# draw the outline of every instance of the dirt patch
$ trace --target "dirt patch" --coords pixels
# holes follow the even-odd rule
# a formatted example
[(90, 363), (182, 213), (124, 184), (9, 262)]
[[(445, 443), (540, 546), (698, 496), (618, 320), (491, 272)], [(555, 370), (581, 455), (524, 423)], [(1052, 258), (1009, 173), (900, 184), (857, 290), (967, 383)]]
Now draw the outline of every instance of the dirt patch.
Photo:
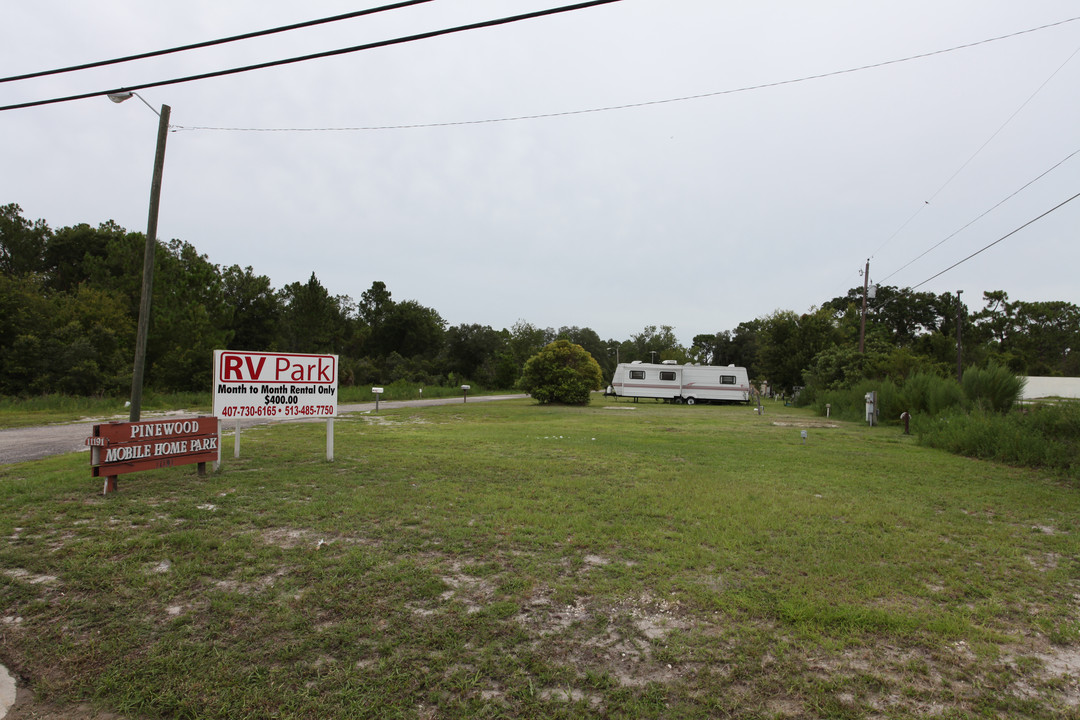
[(3, 720), (125, 720), (126, 716), (106, 711), (99, 711), (86, 704), (82, 704), (74, 706), (59, 706), (48, 703), (38, 702), (30, 690), (24, 688), (19, 690), (16, 702), (9, 711)]
[(59, 577), (48, 575), (36, 575), (24, 569), (18, 568), (8, 569), (3, 570), (4, 574), (13, 579), (23, 581), (33, 585), (46, 584), (55, 584), (59, 582)]
[(389, 417), (373, 414), (361, 414), (356, 418), (369, 425), (391, 426), (431, 424), (430, 421), (419, 416), (411, 416), (407, 418)]
[(440, 580), (450, 588), (440, 595), (440, 600), (445, 602), (456, 599), (464, 604), (467, 612), (472, 613), (478, 612), (486, 605), (490, 603), (495, 593), (495, 587), (491, 582), (485, 579), (469, 575), (462, 571), (464, 566), (459, 562), (452, 562), (449, 567), (450, 572), (442, 575)]

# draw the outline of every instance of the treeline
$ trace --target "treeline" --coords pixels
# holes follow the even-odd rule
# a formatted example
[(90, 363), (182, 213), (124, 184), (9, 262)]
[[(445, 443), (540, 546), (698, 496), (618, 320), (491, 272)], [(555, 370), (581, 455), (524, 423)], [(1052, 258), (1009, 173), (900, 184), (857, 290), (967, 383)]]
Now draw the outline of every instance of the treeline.
[[(984, 308), (973, 313), (955, 295), (908, 291), (892, 286), (878, 286), (876, 296), (867, 301), (865, 331), (861, 330), (863, 288), (853, 288), (843, 297), (834, 298), (804, 314), (784, 310), (740, 324), (735, 330), (696, 336), (689, 355), (718, 364), (731, 362), (748, 368), (752, 378), (769, 382), (775, 390), (788, 393), (803, 386), (819, 391), (848, 388), (865, 379), (902, 381), (917, 372), (957, 378), (958, 361), (961, 368), (999, 366), (1017, 375), (1080, 376), (1080, 306), (1062, 301), (1027, 302), (1010, 300), (1005, 291), (983, 292)], [(859, 350), (860, 333), (864, 335), (863, 352)]]
[[(858, 352), (862, 291), (859, 287), (804, 314), (784, 311), (741, 323), (733, 330), (695, 336), (689, 348), (678, 343), (672, 326), (649, 326), (627, 339), (603, 339), (589, 327), (539, 328), (522, 319), (507, 330), (472, 323), (450, 327), (436, 310), (412, 300), (395, 300), (386, 284), (376, 281), (357, 298), (329, 293), (316, 276), (278, 288), (250, 267), (219, 267), (185, 241), (158, 242), (147, 358), (147, 385), (159, 391), (206, 390), (214, 349), (267, 350), (339, 354), (342, 385), (388, 384), (398, 379), (444, 386), (467, 382), (490, 388), (513, 388), (526, 361), (552, 340), (564, 338), (587, 349), (609, 379), (617, 360), (661, 360), (747, 366), (752, 378), (784, 393), (808, 384), (822, 389), (849, 387), (865, 377), (903, 379), (915, 371), (956, 375), (958, 312), (964, 367), (995, 363), (1019, 374), (1080, 376), (1080, 309), (1071, 303), (1010, 301), (1005, 291), (984, 292), (984, 308), (972, 314), (952, 294), (911, 293), (880, 286), (866, 314), (865, 352)], [(125, 394), (129, 388), (140, 292), (144, 236), (109, 222), (94, 228), (85, 224), (53, 230), (44, 222), (25, 219), (18, 204), (0, 206), (0, 394), (18, 396), (60, 393), (75, 395)]]
[[(277, 288), (250, 267), (219, 267), (185, 241), (158, 242), (146, 365), (146, 385), (162, 392), (208, 389), (214, 349), (226, 349), (339, 354), (341, 384), (388, 384), (398, 380), (450, 386), (467, 380), (488, 388), (513, 388), (527, 359), (561, 336), (586, 348), (610, 373), (614, 368), (617, 344), (627, 357), (650, 358), (649, 351), (676, 346), (670, 327), (660, 334), (653, 327), (628, 342), (602, 340), (594, 330), (576, 327), (538, 328), (523, 320), (506, 330), (472, 323), (449, 327), (438, 311), (413, 300), (396, 300), (385, 283), (376, 281), (357, 298), (329, 293), (313, 272), (308, 281)], [(76, 395), (122, 395), (129, 390), (137, 323), (145, 236), (109, 222), (95, 228), (85, 224), (53, 230), (44, 222), (25, 219), (18, 204), (0, 206), (0, 395), (23, 396), (57, 393)]]

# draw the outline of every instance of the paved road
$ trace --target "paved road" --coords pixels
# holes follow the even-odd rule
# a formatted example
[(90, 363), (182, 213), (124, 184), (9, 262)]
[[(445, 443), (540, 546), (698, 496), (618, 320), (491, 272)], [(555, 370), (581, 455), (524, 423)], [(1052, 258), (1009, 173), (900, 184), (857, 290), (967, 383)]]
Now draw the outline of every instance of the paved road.
[[(43, 458), (48, 456), (86, 450), (85, 439), (92, 435), (92, 426), (108, 419), (89, 422), (0, 430), (0, 464), (9, 464)], [(380, 409), (389, 409), (405, 407), (423, 407), (463, 403), (461, 397), (409, 401), (382, 401), (379, 405)], [(375, 403), (338, 405), (338, 414), (374, 411)], [(496, 401), (528, 397), (524, 395), (493, 395), (470, 397), (468, 403)], [(246, 419), (240, 422), (242, 427), (270, 423), (265, 419)], [(310, 422), (310, 420), (276, 420), (272, 422)], [(142, 417), (147, 420), (162, 416), (148, 413)], [(234, 425), (233, 421), (225, 421), (222, 426), (228, 428)], [(187, 417), (191, 413), (181, 413)]]

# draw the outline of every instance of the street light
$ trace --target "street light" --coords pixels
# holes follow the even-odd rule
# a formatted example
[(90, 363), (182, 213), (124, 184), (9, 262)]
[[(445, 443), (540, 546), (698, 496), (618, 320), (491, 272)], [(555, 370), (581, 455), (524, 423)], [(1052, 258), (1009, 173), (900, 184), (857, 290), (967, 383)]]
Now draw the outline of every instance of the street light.
[(115, 103), (121, 103), (134, 96), (138, 98), (159, 116), (159, 123), (150, 197), (142, 280), (131, 394), (129, 422), (138, 422), (140, 418), (148, 328), (150, 316), (159, 203), (166, 142), (171, 111), (170, 106), (163, 104), (160, 111), (156, 111), (137, 93), (126, 91), (108, 94), (108, 98)]

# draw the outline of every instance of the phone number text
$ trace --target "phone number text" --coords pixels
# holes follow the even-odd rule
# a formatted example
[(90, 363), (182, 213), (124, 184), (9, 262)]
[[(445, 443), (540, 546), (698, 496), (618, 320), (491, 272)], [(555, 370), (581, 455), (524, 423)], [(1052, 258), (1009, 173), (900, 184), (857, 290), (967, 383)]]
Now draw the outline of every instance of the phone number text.
[(331, 405), (274, 405), (254, 406), (242, 405), (240, 406), (226, 406), (221, 408), (219, 415), (228, 418), (235, 417), (239, 418), (256, 417), (296, 417), (335, 416), (335, 407)]

